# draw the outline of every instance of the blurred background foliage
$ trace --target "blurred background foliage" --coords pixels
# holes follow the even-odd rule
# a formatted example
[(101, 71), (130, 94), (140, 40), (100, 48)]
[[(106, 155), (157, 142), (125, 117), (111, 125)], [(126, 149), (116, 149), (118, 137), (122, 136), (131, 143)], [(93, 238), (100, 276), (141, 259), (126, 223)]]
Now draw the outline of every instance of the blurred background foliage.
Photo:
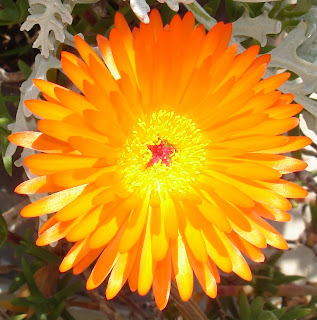
[[(54, 247), (39, 248), (34, 244), (37, 226), (25, 222), (18, 214), (26, 200), (21, 198), (11, 199), (13, 191), (12, 186), (23, 179), (23, 171), (13, 167), (11, 157), (6, 156), (7, 136), (11, 133), (7, 126), (14, 121), (16, 111), (20, 98), (19, 86), (30, 76), (35, 57), (40, 51), (31, 47), (37, 37), (39, 29), (37, 26), (29, 31), (20, 31), (21, 24), (27, 19), (29, 5), (28, 0), (0, 0), (0, 137), (3, 166), (7, 173), (1, 171), (3, 201), (13, 202), (9, 209), (4, 205), (0, 206), (3, 213), (0, 217), (0, 245), (1, 249), (0, 268), (0, 319), (20, 320), (25, 319), (39, 320), (106, 319), (114, 320), (137, 319), (177, 319), (198, 320), (203, 319), (240, 320), (287, 320), (306, 319), (317, 320), (316, 304), (317, 298), (317, 286), (298, 283), (303, 277), (283, 275), (275, 264), (283, 253), (274, 251), (264, 264), (252, 265), (253, 279), (249, 284), (232, 274), (224, 274), (219, 288), (219, 295), (215, 300), (209, 299), (197, 285), (193, 296), (188, 303), (181, 302), (176, 295), (172, 296), (166, 309), (161, 313), (153, 301), (151, 293), (144, 297), (132, 294), (126, 285), (114, 301), (105, 301), (103, 287), (87, 293), (84, 286), (87, 275), (73, 276), (71, 272), (60, 274), (58, 268), (61, 258), (69, 250), (69, 244), (62, 241)], [(301, 21), (300, 17), (309, 11), (313, 5), (317, 5), (317, 0), (298, 0), (296, 5), (286, 1), (274, 1), (268, 12), (265, 2), (251, 3), (228, 0), (200, 0), (200, 4), (208, 14), (218, 21), (233, 22), (238, 19), (247, 11), (252, 19), (266, 11), (269, 17), (281, 21), (283, 30), (290, 31)], [(73, 24), (68, 26), (68, 31), (72, 34), (82, 33), (90, 44), (95, 45), (96, 34), (108, 35), (113, 26), (114, 16), (118, 10), (123, 14), (131, 27), (138, 25), (139, 21), (126, 1), (118, 0), (102, 0), (93, 4), (77, 4), (73, 11)], [(307, 241), (313, 237), (317, 238), (317, 219), (316, 198), (304, 205), (311, 207), (312, 221), (307, 227), (304, 245), (313, 246)], [(175, 13), (165, 4), (150, 0), (149, 6), (160, 10), (164, 23), (168, 23)], [(49, 79), (61, 83), (67, 81), (61, 72), (55, 70), (48, 74)], [(254, 39), (250, 38), (241, 43), (246, 47), (259, 43)], [(263, 53), (269, 51), (275, 46), (269, 45), (261, 49)], [(179, 14), (184, 15), (188, 9), (181, 5)], [(294, 177), (306, 186), (306, 180), (301, 177)], [(61, 44), (58, 50), (59, 54), (67, 45)], [(278, 38), (278, 34), (271, 37)], [(13, 180), (9, 177), (13, 173)]]

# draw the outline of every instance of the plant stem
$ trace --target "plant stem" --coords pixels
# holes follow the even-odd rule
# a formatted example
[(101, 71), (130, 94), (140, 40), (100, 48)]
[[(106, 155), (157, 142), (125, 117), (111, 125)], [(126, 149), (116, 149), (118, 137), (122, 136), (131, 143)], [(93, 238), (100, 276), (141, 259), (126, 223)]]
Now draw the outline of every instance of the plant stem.
[(186, 302), (183, 301), (179, 296), (177, 288), (174, 282), (172, 282), (171, 285), (171, 294), (170, 296), (176, 305), (177, 308), (180, 312), (184, 318), (184, 319), (191, 320), (195, 319), (196, 320), (209, 320), (199, 307), (197, 303), (191, 298)]

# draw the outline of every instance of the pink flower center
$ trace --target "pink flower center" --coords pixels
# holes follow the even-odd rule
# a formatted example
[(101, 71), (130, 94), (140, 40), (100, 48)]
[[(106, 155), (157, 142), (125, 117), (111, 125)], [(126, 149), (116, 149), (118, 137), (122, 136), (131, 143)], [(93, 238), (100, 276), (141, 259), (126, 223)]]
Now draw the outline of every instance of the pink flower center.
[(148, 162), (147, 167), (153, 166), (154, 164), (160, 162), (161, 160), (161, 164), (165, 164), (166, 166), (170, 166), (171, 164), (171, 158), (176, 151), (176, 150), (173, 146), (169, 145), (163, 140), (160, 138), (158, 138), (158, 142), (156, 144), (152, 145), (147, 145), (148, 149), (152, 152), (152, 157), (150, 161)]

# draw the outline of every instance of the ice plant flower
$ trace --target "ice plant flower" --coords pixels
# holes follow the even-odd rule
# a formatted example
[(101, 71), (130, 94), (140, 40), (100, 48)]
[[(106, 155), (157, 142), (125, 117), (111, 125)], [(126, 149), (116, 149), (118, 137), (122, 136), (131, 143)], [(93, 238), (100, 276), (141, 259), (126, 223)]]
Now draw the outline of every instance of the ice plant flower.
[(219, 23), (207, 33), (201, 25), (196, 28), (193, 14), (187, 13), (182, 20), (177, 14), (169, 25), (163, 26), (159, 12), (152, 10), (149, 25), (142, 24), (131, 32), (123, 16), (118, 12), (109, 39), (99, 35), (97, 39), (102, 60), (86, 42), (76, 35), (75, 41), (80, 57), (63, 51), (61, 61), (64, 72), (82, 94), (43, 80), (33, 80), (46, 100), (27, 100), (25, 105), (42, 120), (38, 121), (39, 132), (22, 132), (11, 135), (9, 139), (15, 144), (42, 152), (25, 158), (25, 164), (36, 177), (19, 185), (15, 191), (21, 194), (52, 193), (25, 207), (21, 213), (23, 217), (35, 217), (48, 214), (54, 214), (40, 229), (37, 245), (43, 246), (64, 238), (74, 244), (59, 266), (62, 273), (70, 269), (77, 275), (95, 262), (87, 283), (87, 289), (95, 289), (109, 276), (106, 291), (107, 299), (113, 298), (127, 281), (131, 289), (144, 296), (152, 287), (158, 308), (163, 309), (168, 301), (171, 280), (176, 282), (181, 299), (186, 300), (192, 295), (194, 273), (208, 297), (216, 297), (220, 270), (227, 273), (233, 272), (246, 280), (251, 280), (251, 273), (244, 256), (258, 263), (265, 259), (261, 249), (268, 245), (287, 250), (287, 242), (266, 220), (289, 221), (291, 204), (286, 198), (306, 197), (307, 192), (299, 186), (281, 178), (282, 174), (303, 170), (307, 166), (303, 161), (281, 154), (302, 148), (311, 142), (308, 138), (282, 135), (299, 124), (295, 116), (303, 107), (292, 103), (293, 96), (275, 90), (290, 77), (286, 72), (261, 81), (270, 58), (268, 54), (257, 57), (259, 49), (256, 45), (237, 55), (237, 45), (228, 46), (232, 25)]

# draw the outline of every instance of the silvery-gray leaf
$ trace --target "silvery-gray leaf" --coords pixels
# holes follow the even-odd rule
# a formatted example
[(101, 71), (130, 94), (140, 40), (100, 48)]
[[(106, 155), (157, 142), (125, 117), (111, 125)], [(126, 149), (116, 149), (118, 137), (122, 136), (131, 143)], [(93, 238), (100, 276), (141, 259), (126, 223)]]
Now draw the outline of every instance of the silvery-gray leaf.
[(41, 52), (46, 58), (49, 56), (49, 52), (55, 50), (56, 48), (55, 40), (60, 42), (64, 42), (65, 38), (65, 32), (67, 25), (72, 24), (72, 17), (68, 7), (62, 4), (61, 0), (29, 0), (30, 7), (29, 10), (30, 14), (22, 25), (21, 28), (22, 32), (24, 30), (28, 31), (32, 28), (37, 24), (40, 26), (39, 36), (33, 44), (33, 48), (41, 48)]

